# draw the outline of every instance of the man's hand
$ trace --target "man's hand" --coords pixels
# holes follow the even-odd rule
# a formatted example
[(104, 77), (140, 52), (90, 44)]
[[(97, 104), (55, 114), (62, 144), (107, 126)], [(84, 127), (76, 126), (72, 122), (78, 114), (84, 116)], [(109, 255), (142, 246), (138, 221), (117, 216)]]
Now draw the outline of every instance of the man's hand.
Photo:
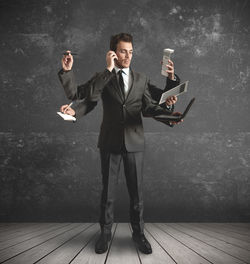
[[(182, 118), (181, 120), (177, 122), (175, 121), (170, 122), (171, 126), (173, 124), (179, 124), (184, 121), (183, 120)], [(183, 114), (179, 112), (175, 112), (171, 115), (178, 116), (182, 115)]]
[(113, 51), (108, 51), (106, 57), (107, 69), (111, 72), (113, 69), (115, 65), (115, 64), (114, 60), (117, 59), (118, 59), (118, 58), (115, 52)]
[(65, 55), (64, 55), (61, 61), (62, 63), (62, 67), (64, 71), (70, 71), (72, 69), (73, 63), (73, 56), (71, 55), (71, 51), (70, 52), (69, 50), (65, 52), (69, 54)]
[(68, 106), (70, 105), (62, 105), (60, 109), (61, 112), (65, 114), (67, 114), (73, 116), (75, 115), (75, 111), (70, 107)]
[(168, 73), (168, 78), (172, 80), (174, 80), (175, 76), (174, 75), (174, 65), (173, 61), (169, 60), (167, 61), (170, 63), (165, 66), (169, 69), (165, 71)]
[(177, 96), (171, 96), (167, 97), (166, 101), (166, 105), (169, 106), (170, 106), (176, 103), (178, 99), (177, 100)]
[[(166, 65), (167, 70), (166, 71), (168, 74), (168, 78), (172, 80), (176, 79), (175, 78), (174, 71), (174, 65), (173, 61), (169, 60), (168, 59), (169, 64)], [(161, 61), (161, 64), (163, 64), (163, 61)]]

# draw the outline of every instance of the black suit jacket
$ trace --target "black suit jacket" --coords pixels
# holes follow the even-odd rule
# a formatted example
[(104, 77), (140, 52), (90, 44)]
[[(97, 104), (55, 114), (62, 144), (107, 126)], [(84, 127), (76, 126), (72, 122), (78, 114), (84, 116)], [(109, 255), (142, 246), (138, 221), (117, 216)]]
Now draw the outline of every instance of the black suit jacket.
[[(151, 117), (162, 114), (171, 114), (172, 110), (167, 109), (158, 105), (157, 101), (154, 100), (151, 95), (153, 91), (155, 97), (159, 97), (162, 90), (150, 84), (149, 80), (145, 74), (135, 72), (131, 70), (132, 80), (132, 84), (127, 96), (124, 96), (119, 86), (115, 73), (105, 70), (104, 72), (98, 73), (86, 83), (80, 86), (77, 86), (75, 81), (73, 72), (59, 72), (59, 77), (62, 83), (68, 98), (72, 100), (81, 99), (85, 98), (83, 102), (79, 104), (74, 108), (76, 112), (76, 117), (78, 118), (92, 110), (100, 99), (102, 99), (103, 105), (103, 116), (98, 143), (98, 147), (111, 152), (118, 153), (122, 150), (124, 145), (129, 152), (144, 151), (144, 137), (142, 120), (142, 116)], [(168, 80), (172, 85), (174, 87), (179, 82), (175, 82)], [(165, 90), (171, 89), (173, 87), (166, 87)]]

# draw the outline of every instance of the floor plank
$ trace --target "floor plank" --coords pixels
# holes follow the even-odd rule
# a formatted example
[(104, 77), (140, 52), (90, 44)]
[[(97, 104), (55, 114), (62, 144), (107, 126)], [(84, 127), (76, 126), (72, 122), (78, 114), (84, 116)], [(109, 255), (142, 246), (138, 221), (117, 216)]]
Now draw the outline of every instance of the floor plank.
[[(12, 225), (7, 227), (2, 227), (2, 229), (0, 231), (0, 239), (2, 240), (6, 235), (9, 236), (9, 235), (25, 231), (25, 230), (29, 230), (35, 227), (39, 227), (42, 225), (39, 223), (22, 223), (18, 224), (15, 224), (13, 227)], [(46, 224), (48, 224), (47, 222)]]
[(1, 225), (0, 242), (0, 263), (9, 264), (100, 264), (131, 264), (135, 264), (139, 263), (144, 264), (206, 264), (210, 263), (215, 264), (250, 264), (250, 238), (248, 233), (249, 223), (145, 223), (145, 234), (151, 245), (153, 250), (153, 254), (147, 255), (143, 254), (138, 251), (132, 239), (131, 226), (127, 223), (114, 224), (112, 230), (113, 236), (109, 246), (109, 250), (103, 254), (96, 254), (94, 250), (95, 243), (100, 233), (99, 224), (89, 223), (7, 223)]
[(209, 237), (212, 237), (225, 242), (233, 245), (237, 247), (244, 248), (242, 249), (250, 250), (250, 243), (236, 238), (231, 237), (225, 234), (219, 233), (218, 232), (214, 230), (210, 230), (205, 227), (201, 224), (202, 225), (195, 223), (178, 223), (178, 224), (187, 228), (195, 230)]
[(77, 234), (74, 238), (69, 240), (64, 244), (39, 261), (36, 263), (43, 264), (49, 264), (49, 263), (53, 264), (70, 263), (75, 257), (88, 243), (94, 237), (97, 232), (99, 228), (97, 224), (93, 224), (88, 226), (83, 230)]
[(230, 225), (235, 226), (239, 226), (244, 227), (250, 229), (250, 223), (229, 223)]
[(147, 224), (145, 224), (145, 235), (151, 245), (153, 253), (149, 255), (146, 255), (140, 252), (139, 253), (140, 258), (142, 263), (145, 264), (150, 264), (154, 263), (161, 264), (174, 264), (176, 263), (171, 257), (168, 253), (161, 245), (153, 235), (147, 231)]
[(250, 242), (250, 236), (249, 236), (245, 234), (240, 234), (235, 231), (232, 229), (228, 229), (224, 226), (217, 226), (213, 224), (213, 225), (209, 223), (210, 224), (204, 223), (200, 224), (198, 224), (204, 228), (220, 233), (230, 237), (236, 238), (247, 242)]
[(140, 262), (138, 254), (133, 241), (132, 240), (131, 236), (132, 236), (128, 223), (119, 223), (116, 230), (115, 235), (113, 239), (111, 249), (110, 249), (106, 263), (109, 264), (126, 264), (131, 263), (136, 264), (140, 264)]
[(0, 242), (0, 250), (2, 250), (10, 247), (21, 243), (23, 242), (39, 236), (61, 228), (66, 226), (70, 224), (68, 223), (58, 223), (56, 224), (49, 224), (48, 226), (44, 225), (41, 226), (41, 228), (26, 234), (17, 236), (15, 237), (11, 236), (10, 238), (5, 241)]
[(171, 257), (173, 259), (179, 264), (206, 264), (210, 263), (210, 262), (196, 252), (192, 250), (171, 235), (163, 231), (162, 229), (158, 228), (158, 224), (156, 225), (151, 224), (147, 224), (147, 228), (146, 228), (162, 246), (168, 253)]
[[(29, 240), (17, 245), (11, 247), (0, 251), (0, 262), (10, 259), (9, 264), (12, 260), (14, 261), (13, 257), (17, 256), (19, 256), (15, 258), (17, 259), (23, 255), (26, 255), (26, 252), (29, 250), (33, 249), (32, 252), (36, 253), (37, 250), (37, 246), (41, 245), (46, 242), (50, 243), (51, 238), (56, 238), (62, 236), (66, 233), (71, 232), (77, 232), (80, 226), (80, 229), (83, 225), (84, 224), (75, 223), (59, 229), (42, 235)], [(39, 254), (42, 252), (37, 252)], [(28, 262), (31, 263), (33, 262)]]
[[(244, 234), (248, 234), (250, 237), (250, 226), (244, 225), (245, 224), (240, 225), (236, 225), (228, 224), (225, 226), (232, 228), (234, 229), (232, 230), (238, 230), (236, 231), (241, 233), (242, 232)], [(219, 224), (223, 226), (223, 223), (221, 223)]]
[(227, 232), (231, 232), (235, 233), (240, 234), (249, 238), (250, 236), (250, 230), (244, 229), (244, 230), (240, 227), (228, 225), (229, 224), (217, 223), (206, 223), (206, 225), (227, 231)]
[(189, 227), (183, 227), (182, 225), (176, 224), (170, 224), (170, 226), (175, 228), (180, 231), (197, 239), (205, 243), (222, 251), (238, 259), (246, 262), (250, 261), (250, 251), (241, 248), (233, 245), (231, 244), (213, 237), (207, 236), (207, 235), (200, 232), (194, 230)]
[[(94, 249), (95, 247), (96, 240), (97, 240), (100, 234), (100, 231), (99, 231), (88, 244), (86, 247), (81, 250), (81, 251), (70, 264), (100, 264), (104, 263), (108, 256), (109, 250), (108, 251), (108, 252), (101, 254), (96, 254)], [(114, 237), (116, 230), (117, 224), (114, 224), (112, 228), (112, 237)], [(110, 248), (112, 245), (112, 240), (111, 243), (109, 245)]]
[(14, 231), (11, 233), (2, 235), (1, 233), (0, 235), (0, 243), (3, 243), (10, 240), (15, 239), (18, 237), (20, 237), (28, 235), (33, 233), (34, 232), (48, 228), (56, 224), (49, 223), (45, 224), (45, 223), (41, 225), (32, 226), (28, 227), (24, 227), (23, 229), (19, 229), (18, 231)]
[(28, 222), (11, 222), (7, 223), (1, 223), (0, 226), (1, 231), (3, 227), (4, 228), (7, 229), (7, 228), (12, 227), (23, 225), (27, 225), (34, 224), (36, 223)]
[(182, 243), (187, 247), (208, 260), (213, 263), (234, 264), (241, 264), (245, 263), (245, 262), (222, 251), (213, 246), (203, 242), (201, 239), (197, 239), (196, 237), (172, 227), (176, 224), (169, 223), (167, 223), (169, 224), (157, 224), (161, 229), (169, 234)]

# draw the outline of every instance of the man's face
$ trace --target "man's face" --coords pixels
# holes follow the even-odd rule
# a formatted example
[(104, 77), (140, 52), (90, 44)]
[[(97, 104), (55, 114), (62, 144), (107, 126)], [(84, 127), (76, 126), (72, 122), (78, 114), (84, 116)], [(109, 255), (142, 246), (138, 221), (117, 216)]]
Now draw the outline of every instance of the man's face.
[(130, 65), (132, 57), (133, 49), (132, 43), (131, 42), (127, 42), (121, 41), (117, 44), (116, 54), (118, 58), (119, 59), (115, 61), (116, 65), (121, 68), (128, 68)]

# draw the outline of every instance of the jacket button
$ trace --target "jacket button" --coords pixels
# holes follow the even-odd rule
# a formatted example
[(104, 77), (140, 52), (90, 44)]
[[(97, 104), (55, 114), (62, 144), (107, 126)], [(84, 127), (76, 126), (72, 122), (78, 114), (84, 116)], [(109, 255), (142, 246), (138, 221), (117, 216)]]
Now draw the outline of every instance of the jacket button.
[(123, 104), (123, 108), (126, 108), (126, 106), (127, 105)]

